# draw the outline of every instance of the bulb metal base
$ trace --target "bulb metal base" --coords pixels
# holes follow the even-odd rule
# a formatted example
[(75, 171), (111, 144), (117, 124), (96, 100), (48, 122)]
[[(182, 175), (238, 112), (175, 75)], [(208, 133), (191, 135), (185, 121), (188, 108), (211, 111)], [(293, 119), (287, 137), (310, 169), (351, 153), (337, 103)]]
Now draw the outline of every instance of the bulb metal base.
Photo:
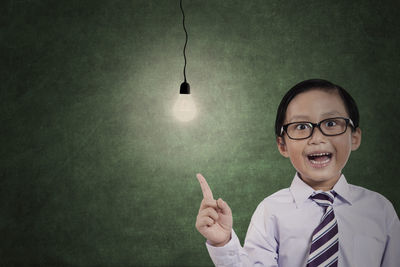
[(183, 82), (180, 86), (180, 94), (190, 94), (190, 86), (187, 82)]

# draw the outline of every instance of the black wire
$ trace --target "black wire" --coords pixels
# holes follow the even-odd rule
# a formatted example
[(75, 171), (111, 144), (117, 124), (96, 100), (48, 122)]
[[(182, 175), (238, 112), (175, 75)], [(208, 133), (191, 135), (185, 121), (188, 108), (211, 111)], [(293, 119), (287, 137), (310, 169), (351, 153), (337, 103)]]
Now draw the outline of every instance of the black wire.
[(182, 0), (180, 0), (180, 7), (182, 12), (183, 18), (183, 27), (185, 32), (186, 38), (184, 47), (183, 52), (185, 63), (183, 71), (184, 77), (184, 81), (187, 82), (186, 79), (186, 67), (187, 63), (186, 54), (186, 48), (188, 40), (188, 34), (185, 25), (185, 17), (183, 8), (182, 4)]

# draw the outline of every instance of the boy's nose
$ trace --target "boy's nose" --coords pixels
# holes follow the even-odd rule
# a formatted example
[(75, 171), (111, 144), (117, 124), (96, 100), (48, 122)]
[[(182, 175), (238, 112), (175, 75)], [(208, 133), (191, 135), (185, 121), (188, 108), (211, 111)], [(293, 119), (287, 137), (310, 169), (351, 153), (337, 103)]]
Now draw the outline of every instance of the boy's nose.
[(311, 136), (309, 140), (309, 143), (312, 144), (318, 144), (322, 142), (324, 143), (326, 140), (326, 136), (324, 135), (323, 134), (319, 128), (320, 127), (315, 127)]

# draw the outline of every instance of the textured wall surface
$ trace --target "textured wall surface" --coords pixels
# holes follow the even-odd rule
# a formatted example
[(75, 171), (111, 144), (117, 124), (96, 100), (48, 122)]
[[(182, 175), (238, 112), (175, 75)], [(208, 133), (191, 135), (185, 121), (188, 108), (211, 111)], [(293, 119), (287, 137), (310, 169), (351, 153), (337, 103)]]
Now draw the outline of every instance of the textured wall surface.
[(273, 128), (277, 106), (284, 93), (297, 82), (316, 77), (327, 79), (346, 88), (357, 101), (360, 109), (363, 140), (360, 149), (352, 154), (344, 172), (349, 182), (374, 190), (386, 196), (400, 212), (399, 145), (400, 116), (398, 106), (400, 99), (400, 24), (398, 18), (398, 1), (347, 0), (265, 1), (184, 1), (189, 35), (187, 76), (199, 113), (196, 119), (188, 123), (178, 122), (171, 113), (182, 79), (184, 34), (178, 1), (131, 0), (91, 1), (7, 0), (0, 3), (0, 53), (1, 57), (0, 126), (0, 265), (87, 266), (212, 266), (202, 238), (194, 226), (202, 194), (195, 175), (199, 171), (207, 178), (215, 197), (223, 197), (233, 209), (235, 231), (243, 241), (252, 213), (263, 198), (282, 188), (288, 187), (295, 173), (289, 161), (280, 156), (275, 144)]

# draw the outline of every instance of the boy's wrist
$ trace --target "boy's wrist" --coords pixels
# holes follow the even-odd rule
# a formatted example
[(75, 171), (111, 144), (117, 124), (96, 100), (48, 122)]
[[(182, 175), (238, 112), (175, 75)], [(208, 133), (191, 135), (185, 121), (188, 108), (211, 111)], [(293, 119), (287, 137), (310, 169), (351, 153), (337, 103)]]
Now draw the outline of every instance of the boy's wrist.
[(230, 242), (231, 238), (231, 235), (228, 236), (230, 237), (226, 240), (222, 242), (218, 243), (214, 243), (209, 240), (208, 239), (208, 243), (212, 246), (217, 247), (222, 247), (226, 245), (226, 244)]

